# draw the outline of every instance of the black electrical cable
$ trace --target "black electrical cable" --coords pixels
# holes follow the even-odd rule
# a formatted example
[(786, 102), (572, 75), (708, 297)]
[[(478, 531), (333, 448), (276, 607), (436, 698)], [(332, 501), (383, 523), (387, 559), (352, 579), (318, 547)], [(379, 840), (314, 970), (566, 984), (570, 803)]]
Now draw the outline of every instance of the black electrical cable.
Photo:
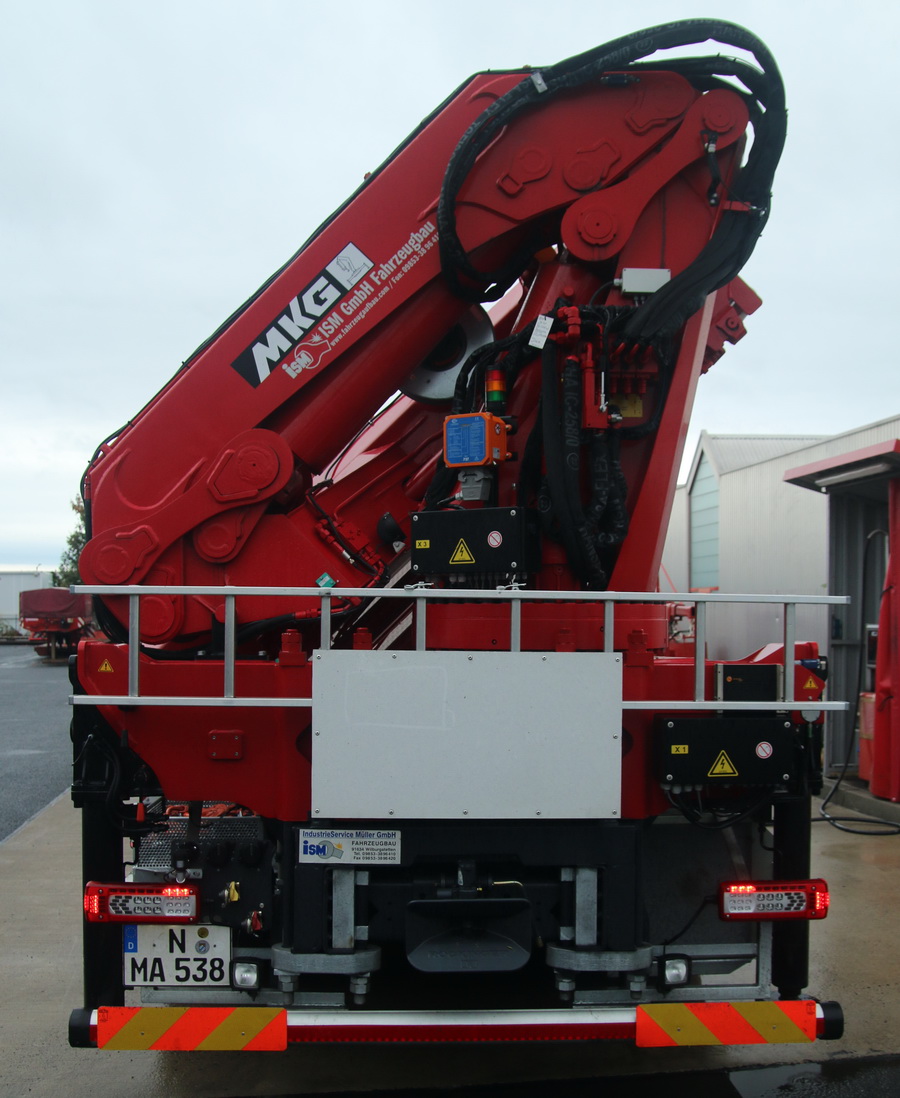
[(359, 551), (341, 534), (333, 517), (325, 511), (315, 498), (316, 492), (328, 485), (331, 481), (323, 481), (309, 489), (306, 498), (318, 513), (326, 524), (332, 536), (350, 561), (357, 567), (375, 578), (383, 575), (384, 571), (366, 561)]
[(717, 900), (717, 896), (708, 896), (703, 898), (700, 905), (687, 922), (678, 932), (661, 943), (664, 948), (675, 943), (685, 935), (699, 918), (707, 907), (716, 904)]
[(161, 823), (151, 816), (141, 820), (122, 811), (120, 806), (121, 800), (119, 795), (122, 776), (121, 760), (117, 751), (100, 737), (90, 733), (85, 739), (78, 755), (74, 761), (73, 766), (77, 766), (85, 756), (89, 748), (99, 752), (106, 764), (108, 782), (104, 803), (110, 822), (121, 834), (135, 836), (145, 835), (159, 830)]
[[(79, 487), (84, 509), (85, 543), (89, 542), (93, 536), (93, 524), (91, 495), (85, 491), (87, 481), (89, 474), (104, 448), (132, 425), (134, 421), (130, 420), (125, 424), (105, 437), (97, 447), (81, 477)], [(127, 631), (109, 611), (101, 597), (94, 594), (92, 601), (93, 614), (103, 633), (114, 643), (123, 643), (127, 638)]]
[[(239, 645), (265, 633), (305, 624), (319, 618), (299, 619), (296, 614), (289, 613), (243, 623), (235, 632), (235, 642)], [(128, 629), (109, 610), (98, 597), (95, 601), (95, 614), (102, 632), (114, 643), (125, 643), (129, 640)], [(204, 644), (172, 649), (165, 649), (140, 645), (140, 653), (158, 662), (192, 659), (209, 650), (209, 642)], [(332, 620), (346, 617), (358, 608), (353, 604), (346, 606), (332, 606)], [(374, 589), (384, 585), (389, 579), (387, 572), (371, 569), (371, 574), (378, 578), (370, 586)]]
[(396, 404), (403, 394), (398, 392), (372, 416), (357, 431), (345, 444), (331, 462), (322, 475), (321, 480), (325, 482), (331, 481), (340, 463), (357, 440), (370, 428), (388, 411)]
[(539, 398), (536, 408), (536, 413), (533, 426), (526, 439), (517, 492), (517, 505), (525, 507), (530, 496), (539, 498), (539, 490), (541, 467), (541, 457), (543, 449), (542, 432), (542, 405)]
[[(844, 780), (850, 765), (856, 741), (856, 730), (860, 715), (860, 701), (866, 652), (864, 641), (865, 613), (865, 594), (870, 562), (870, 550), (877, 536), (887, 537), (887, 531), (876, 529), (867, 535), (863, 556), (859, 621), (860, 655), (857, 665), (857, 674), (855, 695), (856, 703), (845, 755), (840, 773), (819, 808), (820, 819), (813, 818), (813, 822), (826, 822), (837, 829), (848, 833), (866, 836), (891, 836), (900, 834), (900, 825), (893, 825), (876, 817), (860, 816), (838, 817), (826, 812), (826, 808)], [(853, 827), (848, 824), (867, 825), (863, 827)], [(887, 590), (882, 590), (881, 597), (885, 596)]]
[[(456, 379), (451, 407), (451, 415), (460, 415), (474, 410), (479, 393), (483, 387), (484, 373), (490, 365), (502, 364), (507, 371), (507, 389), (511, 388), (521, 368), (538, 351), (529, 344), (534, 327), (533, 321), (521, 330), (507, 337), (481, 346), (472, 351), (460, 369)], [(458, 476), (458, 470), (446, 466), (440, 456), (431, 482), (424, 496), (424, 510), (437, 510), (447, 505)]]
[[(715, 808), (703, 809), (701, 802), (697, 808), (691, 806), (667, 790), (666, 794), (669, 801), (691, 824), (701, 829), (715, 831), (724, 830), (750, 817), (771, 800), (773, 789), (767, 788), (762, 795), (743, 807), (734, 812), (726, 813), (722, 808)], [(706, 822), (703, 818), (704, 811), (715, 817), (715, 822)]]
[(600, 285), (592, 295), (588, 303), (588, 308), (592, 308), (596, 306), (597, 300), (600, 296), (614, 288), (616, 282), (610, 281)]
[(90, 502), (89, 495), (86, 499), (85, 486), (88, 475), (99, 457), (104, 447), (114, 440), (128, 428), (133, 425), (133, 420), (128, 420), (124, 425), (111, 433), (99, 443), (81, 477), (79, 487), (80, 493), (85, 506), (85, 526), (88, 539), (92, 536), (90, 520)]
[(93, 599), (93, 612), (102, 633), (113, 643), (125, 643), (128, 639), (128, 630), (112, 613), (107, 606), (105, 600), (95, 595)]

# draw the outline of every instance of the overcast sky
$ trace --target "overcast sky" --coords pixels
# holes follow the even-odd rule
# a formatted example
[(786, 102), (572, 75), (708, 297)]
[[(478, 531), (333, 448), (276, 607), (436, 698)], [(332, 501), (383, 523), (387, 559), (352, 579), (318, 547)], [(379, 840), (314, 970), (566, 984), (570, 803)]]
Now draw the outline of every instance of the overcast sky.
[(201, 341), (263, 282), (432, 109), (474, 71), (553, 63), (619, 35), (670, 19), (710, 14), (746, 25), (766, 42), (782, 67), (790, 113), (788, 144), (775, 184), (772, 219), (743, 275), (765, 301), (748, 323), (749, 335), (703, 378), (689, 442), (691, 451), (700, 428), (719, 433), (839, 433), (900, 412), (897, 376), (898, 153), (896, 72), (900, 58), (900, 6), (871, 0), (722, 3), (699, 10), (662, 0), (637, 5), (564, 0), (477, 0), (308, 3), (304, 0), (160, 0), (144, 6), (119, 0), (0, 0), (5, 47), (0, 76), (2, 159), (0, 170), (0, 367), (4, 386), (0, 414), (0, 563), (57, 564), (74, 519), (69, 506), (93, 449), (161, 387)]

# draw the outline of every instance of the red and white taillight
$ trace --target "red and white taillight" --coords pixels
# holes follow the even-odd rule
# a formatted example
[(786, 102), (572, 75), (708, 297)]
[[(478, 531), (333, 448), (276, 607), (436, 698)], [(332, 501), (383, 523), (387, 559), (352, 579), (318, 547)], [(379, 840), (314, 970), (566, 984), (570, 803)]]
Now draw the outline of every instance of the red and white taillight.
[(724, 882), (719, 885), (719, 913), (721, 918), (727, 920), (822, 919), (826, 917), (830, 899), (827, 883), (823, 878), (797, 881), (744, 881)]
[(87, 882), (84, 895), (84, 909), (87, 920), (91, 922), (152, 923), (192, 923), (198, 921), (200, 902), (199, 886), (190, 884), (152, 884), (106, 883)]

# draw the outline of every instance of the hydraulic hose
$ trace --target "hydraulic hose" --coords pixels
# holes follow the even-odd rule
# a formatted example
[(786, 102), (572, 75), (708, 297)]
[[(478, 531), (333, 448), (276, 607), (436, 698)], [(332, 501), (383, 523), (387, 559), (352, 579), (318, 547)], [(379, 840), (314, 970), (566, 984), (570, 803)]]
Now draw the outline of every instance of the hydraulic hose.
[[(486, 109), (465, 132), (450, 160), (439, 200), (437, 216), (443, 272), (453, 291), (466, 300), (497, 300), (530, 260), (535, 242), (527, 240), (501, 268), (490, 272), (479, 271), (470, 261), (456, 231), (455, 199), (480, 154), (517, 115), (547, 99), (600, 78), (607, 72), (661, 67), (694, 75), (708, 86), (720, 75), (740, 78), (750, 93), (754, 140), (746, 163), (731, 188), (732, 199), (749, 205), (749, 212), (724, 211), (714, 236), (694, 262), (636, 309), (622, 331), (628, 342), (646, 344), (663, 333), (674, 333), (701, 304), (705, 296), (729, 282), (743, 266), (766, 222), (770, 208), (771, 184), (786, 135), (786, 114), (783, 84), (773, 55), (755, 35), (735, 24), (718, 20), (698, 19), (663, 24), (631, 34), (545, 69), (525, 79)], [(702, 42), (710, 39), (750, 52), (760, 68), (731, 58), (704, 58), (637, 64), (640, 59), (661, 50)]]

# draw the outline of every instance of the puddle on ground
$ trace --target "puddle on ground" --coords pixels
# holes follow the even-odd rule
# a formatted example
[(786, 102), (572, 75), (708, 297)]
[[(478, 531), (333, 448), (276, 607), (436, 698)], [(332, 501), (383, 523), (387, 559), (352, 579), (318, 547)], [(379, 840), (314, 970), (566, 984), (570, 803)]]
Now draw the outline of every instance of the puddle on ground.
[(795, 1064), (782, 1066), (730, 1072), (728, 1077), (731, 1085), (740, 1098), (770, 1098), (779, 1093), (787, 1095), (795, 1092), (795, 1086), (799, 1085), (801, 1094), (803, 1084), (809, 1084), (821, 1077), (821, 1069), (819, 1064)]

